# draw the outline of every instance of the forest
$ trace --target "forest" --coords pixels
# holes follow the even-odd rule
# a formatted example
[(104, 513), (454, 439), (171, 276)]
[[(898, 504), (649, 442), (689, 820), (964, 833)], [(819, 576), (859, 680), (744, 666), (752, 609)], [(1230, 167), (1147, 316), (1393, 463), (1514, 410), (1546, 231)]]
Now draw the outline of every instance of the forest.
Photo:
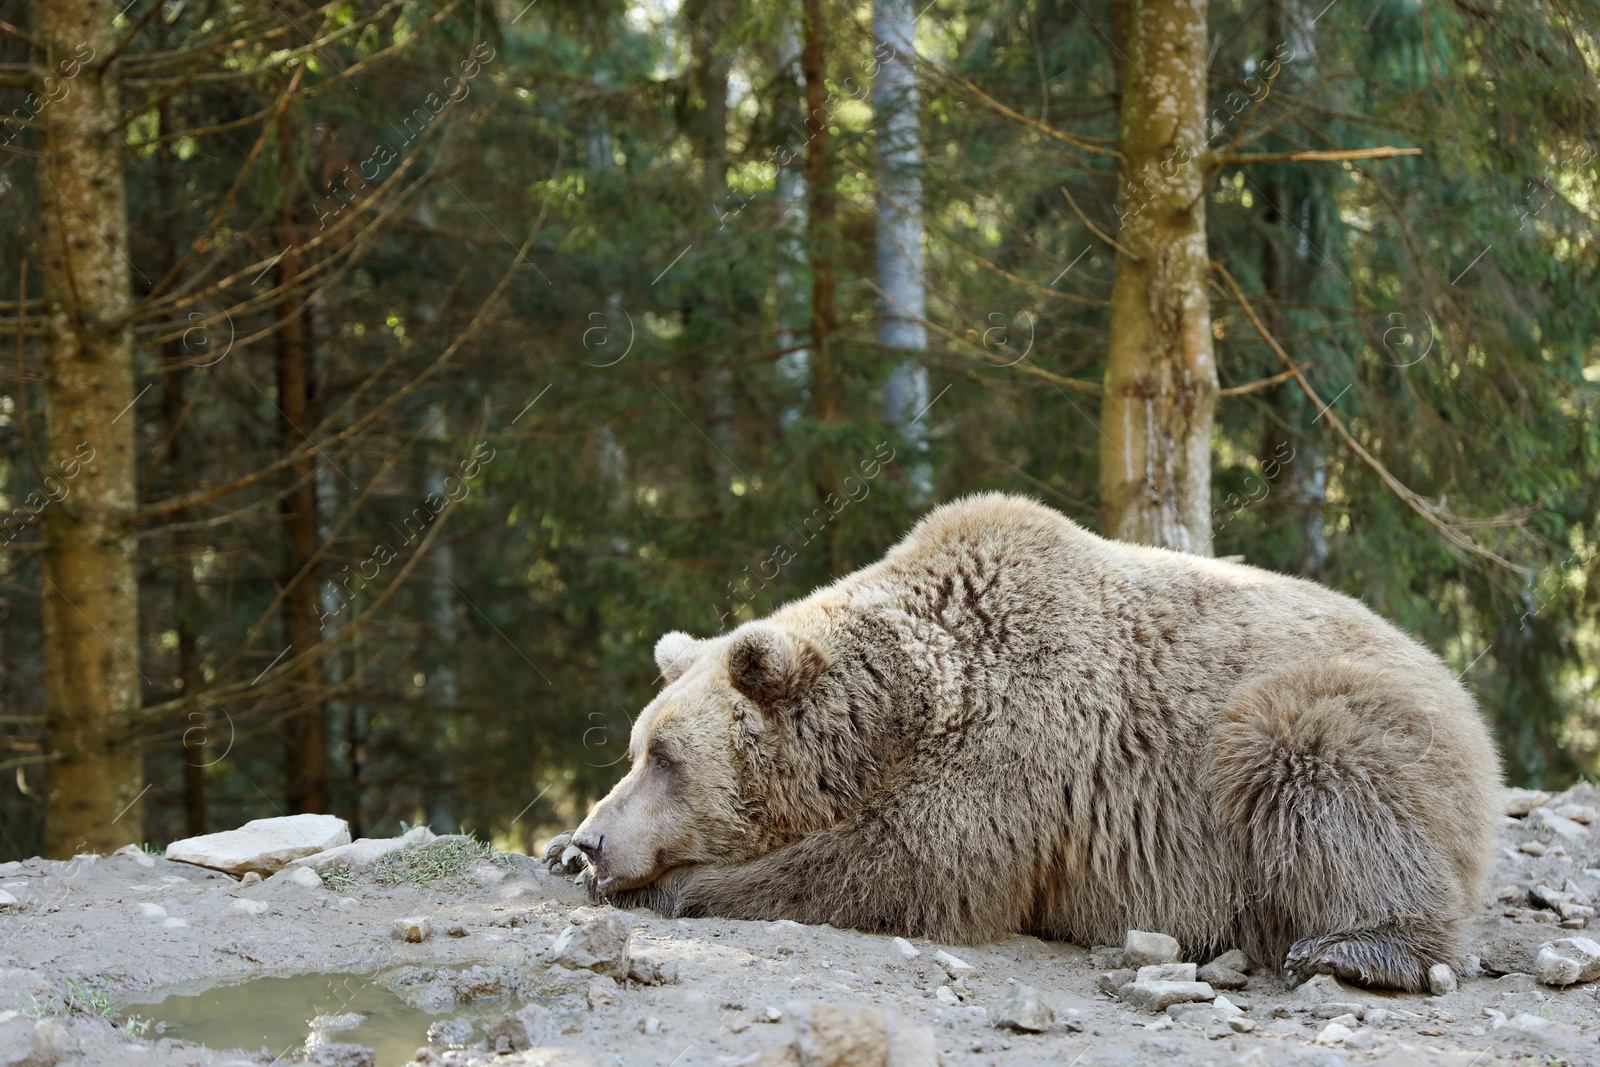
[(0, 597), (0, 859), (112, 851), (301, 811), (341, 815), (356, 836), (464, 829), (524, 852), (576, 819), (624, 770), (630, 720), (659, 684), (651, 646), (670, 629), (715, 636), (875, 559), (932, 506), (980, 490), (1025, 493), (1105, 536), (1226, 558), (1316, 580), (1364, 601), (1442, 654), (1492, 722), (1512, 784), (1557, 788), (1600, 772), (1600, 420), (1599, 4), (1594, 0), (930, 0), (647, 0), (0, 0)]

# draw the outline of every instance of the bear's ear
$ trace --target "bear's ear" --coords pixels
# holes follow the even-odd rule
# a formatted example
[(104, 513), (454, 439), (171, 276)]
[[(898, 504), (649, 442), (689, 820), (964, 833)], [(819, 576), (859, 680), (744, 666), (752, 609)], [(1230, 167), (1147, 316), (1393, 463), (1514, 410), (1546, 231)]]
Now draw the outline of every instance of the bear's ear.
[(659, 670), (665, 682), (669, 684), (681, 677), (696, 660), (701, 650), (701, 643), (686, 633), (675, 631), (663, 635), (655, 645), (654, 656)]
[(729, 675), (732, 686), (765, 710), (771, 711), (799, 696), (820, 677), (825, 665), (822, 655), (808, 642), (768, 623), (756, 622), (743, 627), (734, 635), (729, 653)]

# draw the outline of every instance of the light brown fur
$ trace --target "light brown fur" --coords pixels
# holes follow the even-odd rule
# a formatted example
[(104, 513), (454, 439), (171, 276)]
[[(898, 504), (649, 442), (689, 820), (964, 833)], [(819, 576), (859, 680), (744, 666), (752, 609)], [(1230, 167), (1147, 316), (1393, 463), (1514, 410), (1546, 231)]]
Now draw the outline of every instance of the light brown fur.
[(591, 814), (574, 839), (591, 854), (598, 894), (679, 914), (806, 921), (970, 943), (1017, 931), (1087, 944), (1119, 943), (1128, 928), (1169, 932), (1196, 958), (1236, 944), (1261, 963), (1401, 989), (1420, 989), (1430, 964), (1459, 962), (1458, 926), (1477, 904), (1496, 828), (1497, 755), (1471, 698), (1433, 654), (1357, 602), (1312, 583), (1245, 566), (1104, 540), (1024, 498), (989, 493), (937, 508), (882, 560), (727, 636), (700, 641), (669, 634), (657, 648), (666, 686), (634, 724), (633, 770)]

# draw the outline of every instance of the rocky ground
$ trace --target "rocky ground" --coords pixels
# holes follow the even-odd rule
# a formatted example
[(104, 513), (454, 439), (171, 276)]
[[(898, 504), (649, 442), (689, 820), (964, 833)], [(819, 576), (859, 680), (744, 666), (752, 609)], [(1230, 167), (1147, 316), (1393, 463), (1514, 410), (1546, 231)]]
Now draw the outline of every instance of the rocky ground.
[[(1133, 935), (1127, 946), (1091, 948), (1021, 937), (964, 948), (784, 922), (681, 920), (590, 906), (572, 880), (527, 857), (498, 855), (469, 839), (413, 831), (406, 839), (349, 845), (322, 823), (316, 853), (270, 875), (232, 875), (127, 849), (110, 856), (0, 864), (0, 1067), (238, 1065), (304, 1060), (336, 1067), (395, 1067), (396, 1063), (565, 1065), (816, 1064), (841, 1067), (917, 1064), (1388, 1064), (1393, 1065), (1600, 1064), (1600, 946), (1584, 936), (1600, 891), (1600, 831), (1591, 832), (1600, 793), (1584, 787), (1553, 798), (1513, 791), (1486, 910), (1472, 925), (1467, 973), (1437, 975), (1434, 995), (1372, 994), (1321, 976), (1297, 987), (1272, 974), (1244, 974), (1240, 957), (1170, 964), (1172, 946), (1156, 931)], [(159, 1031), (159, 994), (308, 973), (342, 976), (340, 990), (369, 986), (432, 1028), (398, 1055), (340, 1037), (361, 1020), (361, 996), (319, 995), (292, 1022), (305, 1036), (281, 1048), (218, 1049)]]

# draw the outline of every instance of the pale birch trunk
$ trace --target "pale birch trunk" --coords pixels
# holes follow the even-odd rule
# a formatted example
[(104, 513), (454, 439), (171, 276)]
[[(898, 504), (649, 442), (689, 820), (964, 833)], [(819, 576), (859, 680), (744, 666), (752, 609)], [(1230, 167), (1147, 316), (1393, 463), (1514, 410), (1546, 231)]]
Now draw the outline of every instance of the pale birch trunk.
[[(927, 347), (925, 320), (926, 290), (923, 259), (920, 105), (916, 82), (914, 34), (915, 9), (910, 0), (877, 0), (874, 6), (874, 36), (878, 43), (878, 67), (873, 86), (877, 133), (877, 283), (884, 295), (879, 299), (879, 341), (897, 353), (884, 393), (885, 420), (899, 427), (914, 456), (927, 448), (924, 424), (916, 420), (929, 402), (928, 372), (920, 360)], [(912, 461), (919, 474), (917, 489), (925, 495), (930, 489), (926, 464)]]

